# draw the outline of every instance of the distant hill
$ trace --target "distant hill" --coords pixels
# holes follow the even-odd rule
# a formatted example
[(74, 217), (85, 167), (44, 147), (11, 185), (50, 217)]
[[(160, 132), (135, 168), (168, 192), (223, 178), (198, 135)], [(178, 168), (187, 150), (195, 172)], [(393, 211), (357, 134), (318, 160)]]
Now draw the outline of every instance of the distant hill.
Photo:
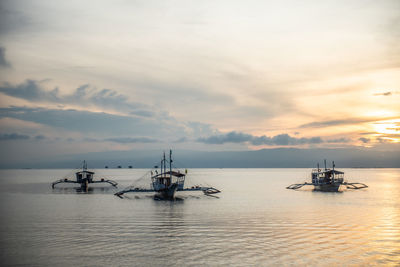
[[(173, 151), (174, 164), (179, 167), (196, 168), (303, 168), (308, 168), (315, 167), (318, 161), (322, 165), (325, 158), (328, 162), (329, 167), (333, 159), (338, 168), (356, 167), (365, 168), (400, 168), (400, 152), (396, 151), (379, 151), (368, 149), (307, 149), (285, 148), (278, 148), (276, 149), (266, 149), (250, 151), (230, 151), (208, 152), (181, 150)], [(38, 159), (34, 162), (25, 162), (1, 163), (0, 168), (73, 168), (78, 166), (82, 160), (87, 160), (90, 168), (103, 168), (107, 165), (110, 169), (119, 166), (126, 168), (130, 165), (134, 168), (150, 168), (158, 164), (162, 151), (151, 150), (143, 151), (131, 150), (133, 151), (116, 151), (98, 152), (54, 157), (50, 159)]]

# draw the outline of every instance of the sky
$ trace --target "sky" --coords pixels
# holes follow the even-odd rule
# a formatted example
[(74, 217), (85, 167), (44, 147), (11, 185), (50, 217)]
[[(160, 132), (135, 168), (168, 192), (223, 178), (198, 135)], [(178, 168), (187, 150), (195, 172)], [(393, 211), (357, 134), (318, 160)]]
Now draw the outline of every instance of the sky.
[(18, 161), (78, 153), (154, 149), (178, 149), (204, 151), (240, 151), (270, 148), (353, 148), (371, 150), (400, 151), (400, 0), (301, 1), (151, 1), (53, 1), (1, 0), (0, 5), (0, 160)]

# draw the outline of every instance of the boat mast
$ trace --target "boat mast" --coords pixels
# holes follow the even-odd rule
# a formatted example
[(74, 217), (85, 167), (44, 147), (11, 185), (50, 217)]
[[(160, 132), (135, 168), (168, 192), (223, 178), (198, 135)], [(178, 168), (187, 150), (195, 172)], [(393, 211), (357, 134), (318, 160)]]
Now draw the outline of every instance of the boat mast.
[(87, 164), (85, 160), (84, 159), (83, 166), (83, 170), (86, 171), (87, 169)]
[(166, 163), (165, 152), (164, 150), (163, 156), (164, 170), (164, 174), (166, 171)]
[(324, 159), (324, 164), (325, 172), (327, 170), (326, 165), (326, 159)]
[(168, 157), (170, 157), (169, 161), (170, 169), (170, 178), (172, 182), (172, 150), (170, 150), (170, 156)]

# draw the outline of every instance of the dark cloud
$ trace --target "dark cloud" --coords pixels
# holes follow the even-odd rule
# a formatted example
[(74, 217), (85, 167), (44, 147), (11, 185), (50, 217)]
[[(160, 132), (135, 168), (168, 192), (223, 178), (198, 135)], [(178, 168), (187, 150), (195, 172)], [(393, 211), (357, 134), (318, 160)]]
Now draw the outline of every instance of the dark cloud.
[(90, 86), (91, 85), (86, 84), (79, 87), (71, 94), (67, 95), (60, 95), (58, 87), (49, 91), (42, 88), (41, 83), (35, 80), (27, 80), (21, 84), (13, 85), (5, 82), (0, 88), (0, 92), (10, 96), (27, 100), (34, 102), (49, 102), (59, 104), (71, 104), (85, 106), (92, 105), (103, 108), (109, 108), (121, 111), (125, 111), (132, 115), (146, 117), (152, 117), (155, 115), (153, 111), (151, 111), (149, 106), (139, 103), (130, 102), (127, 96), (119, 94), (117, 91), (110, 89), (105, 89), (99, 90)]
[(144, 137), (132, 137), (134, 138), (128, 137), (115, 137), (117, 138), (112, 138), (104, 139), (104, 141), (120, 143), (124, 144), (131, 143), (155, 143), (160, 141), (152, 138)]
[(374, 96), (391, 96), (395, 94), (400, 94), (400, 91), (386, 91), (388, 92), (379, 93), (375, 93)]
[(283, 146), (292, 145), (315, 144), (323, 143), (323, 141), (320, 137), (304, 138), (298, 138), (292, 137), (287, 134), (282, 134), (271, 137), (265, 136), (266, 135), (260, 136), (255, 136), (248, 134), (233, 131), (226, 134), (221, 134), (215, 135), (205, 138), (198, 138), (197, 141), (202, 143), (211, 144), (237, 143), (249, 143), (253, 145), (279, 145)]
[(123, 144), (136, 143), (156, 143), (161, 141), (153, 138), (145, 137), (111, 137), (109, 138), (102, 139), (96, 138), (84, 138), (83, 141), (90, 142), (111, 142)]
[[(0, 1), (0, 34), (2, 35), (16, 32), (24, 29), (26, 30), (31, 29), (32, 23), (32, 19), (23, 12), (17, 10), (26, 10), (25, 4), (26, 6), (27, 2), (23, 3), (19, 1), (8, 1), (2, 0), (4, 1)], [(25, 8), (21, 9), (23, 5)]]
[(351, 141), (350, 139), (344, 138), (340, 138), (336, 139), (331, 139), (325, 141), (328, 143), (347, 143)]
[(4, 83), (0, 88), (0, 92), (13, 97), (24, 99), (32, 101), (41, 101), (39, 100), (45, 101), (60, 102), (60, 99), (58, 97), (58, 89), (56, 88), (53, 90), (48, 92), (41, 89), (37, 81), (31, 80), (26, 80), (24, 83), (14, 86), (8, 83)]
[(221, 134), (215, 135), (205, 138), (198, 138), (197, 141), (200, 142), (208, 144), (214, 144), (235, 143), (239, 143), (248, 142), (252, 140), (253, 136), (247, 134), (235, 132), (230, 132), (226, 134)]
[(7, 60), (5, 54), (5, 49), (4, 47), (0, 47), (0, 67), (8, 68), (12, 66), (11, 65)]
[(38, 135), (34, 137), (35, 140), (39, 140), (38, 141), (47, 139), (47, 137), (43, 135)]
[(41, 124), (77, 132), (86, 133), (92, 133), (114, 135), (129, 135), (152, 136), (158, 136), (167, 138), (167, 136), (179, 136), (184, 130), (181, 126), (177, 125), (171, 126), (161, 121), (150, 120), (145, 118), (110, 114), (102, 112), (96, 112), (82, 111), (70, 109), (66, 110), (56, 109), (34, 108), (22, 107), (10, 107), (8, 108), (0, 108), (0, 118), (8, 117)]
[(9, 134), (0, 134), (0, 141), (17, 140), (25, 140), (30, 139), (30, 136), (26, 135), (24, 135), (16, 133), (13, 133)]
[(392, 92), (388, 91), (389, 92), (379, 93), (374, 94), (374, 96), (388, 96), (392, 95)]
[(362, 137), (358, 139), (364, 143), (369, 143), (370, 141), (370, 139), (368, 138)]
[(87, 137), (83, 139), (83, 141), (90, 142), (98, 142), (99, 140), (99, 139), (88, 137)]
[(383, 137), (379, 137), (376, 139), (379, 143), (384, 144), (390, 143), (391, 142), (387, 139)]

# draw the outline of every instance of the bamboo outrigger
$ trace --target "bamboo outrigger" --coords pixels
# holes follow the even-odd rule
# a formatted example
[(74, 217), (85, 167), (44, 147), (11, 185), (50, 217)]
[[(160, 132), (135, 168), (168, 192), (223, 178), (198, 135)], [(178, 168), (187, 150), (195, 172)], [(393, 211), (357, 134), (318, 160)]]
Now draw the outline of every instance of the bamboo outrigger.
[(306, 182), (298, 184), (292, 184), (285, 188), (296, 190), (301, 188), (304, 186), (314, 186), (314, 191), (333, 192), (338, 192), (342, 186), (348, 189), (353, 189), (355, 190), (369, 187), (366, 184), (355, 182), (352, 183), (344, 181), (344, 172), (339, 171), (335, 169), (335, 165), (332, 161), (332, 169), (326, 168), (326, 160), (324, 160), (325, 166), (324, 170), (320, 170), (318, 163), (317, 169), (313, 169), (311, 175), (311, 183)]

